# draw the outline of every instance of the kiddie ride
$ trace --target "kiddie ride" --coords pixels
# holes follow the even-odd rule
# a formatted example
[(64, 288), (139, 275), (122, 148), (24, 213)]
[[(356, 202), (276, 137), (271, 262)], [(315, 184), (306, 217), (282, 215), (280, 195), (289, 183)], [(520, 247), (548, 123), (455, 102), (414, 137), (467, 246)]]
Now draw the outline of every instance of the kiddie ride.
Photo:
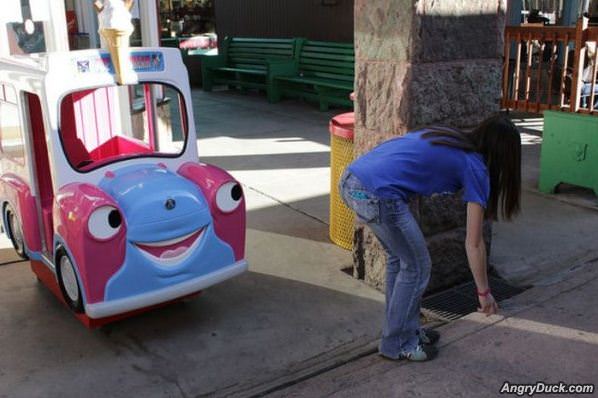
[[(60, 299), (69, 306), (86, 326), (95, 327), (197, 293), (203, 289), (244, 272), (248, 268), (244, 255), (245, 231), (245, 204), (241, 186), (225, 171), (210, 165), (199, 163), (188, 76), (178, 49), (156, 48), (136, 48), (125, 51), (131, 62), (114, 62), (114, 55), (102, 50), (45, 53), (0, 58), (0, 202), (5, 230), (19, 255), (30, 259), (33, 272)], [(124, 63), (127, 70), (114, 70)]]

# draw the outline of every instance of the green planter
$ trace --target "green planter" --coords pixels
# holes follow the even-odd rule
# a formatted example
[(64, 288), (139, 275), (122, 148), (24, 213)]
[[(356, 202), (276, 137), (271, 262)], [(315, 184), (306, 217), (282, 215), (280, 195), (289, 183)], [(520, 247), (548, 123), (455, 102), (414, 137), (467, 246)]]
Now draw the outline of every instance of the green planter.
[(544, 132), (541, 152), (540, 181), (539, 187), (540, 191), (553, 194), (559, 183), (566, 183), (592, 189), (598, 195), (598, 116), (552, 111), (544, 111)]

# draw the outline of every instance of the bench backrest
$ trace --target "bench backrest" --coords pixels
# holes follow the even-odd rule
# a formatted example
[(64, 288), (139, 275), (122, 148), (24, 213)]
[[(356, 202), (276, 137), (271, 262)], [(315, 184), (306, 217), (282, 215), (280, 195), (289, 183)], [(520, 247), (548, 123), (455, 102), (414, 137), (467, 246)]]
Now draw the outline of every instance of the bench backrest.
[(311, 76), (323, 78), (353, 82), (355, 66), (354, 47), (353, 43), (345, 43), (314, 41), (305, 41), (301, 49), (299, 60), (299, 71), (305, 76)]
[(295, 49), (296, 39), (270, 39), (248, 38), (239, 38), (235, 37), (226, 39), (225, 48), (228, 66), (239, 68), (265, 70), (266, 68), (266, 59), (292, 59), (295, 53)]

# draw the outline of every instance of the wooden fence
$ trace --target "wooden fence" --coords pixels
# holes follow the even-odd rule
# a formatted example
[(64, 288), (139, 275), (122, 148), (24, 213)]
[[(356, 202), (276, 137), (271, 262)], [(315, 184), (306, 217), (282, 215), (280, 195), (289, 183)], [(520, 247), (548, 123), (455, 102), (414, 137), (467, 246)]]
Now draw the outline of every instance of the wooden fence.
[[(598, 27), (589, 27), (587, 18), (581, 18), (575, 27), (544, 26), (531, 24), (519, 26), (510, 26), (505, 29), (505, 59), (503, 67), (503, 95), (501, 103), (502, 107), (511, 109), (537, 113), (549, 109), (598, 115), (598, 82), (597, 84), (598, 52), (595, 45), (598, 40)], [(584, 68), (586, 72), (584, 80)]]

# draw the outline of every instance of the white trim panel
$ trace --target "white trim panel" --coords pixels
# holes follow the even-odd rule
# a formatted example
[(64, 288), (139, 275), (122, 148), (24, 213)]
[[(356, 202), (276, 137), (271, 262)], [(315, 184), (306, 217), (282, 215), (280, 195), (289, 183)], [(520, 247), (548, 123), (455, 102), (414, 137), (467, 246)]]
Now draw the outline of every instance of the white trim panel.
[(102, 318), (124, 313), (135, 310), (170, 301), (199, 291), (206, 288), (243, 273), (248, 269), (248, 264), (246, 260), (241, 260), (231, 265), (206, 275), (177, 284), (166, 288), (121, 299), (85, 305), (85, 312), (88, 317), (94, 319)]

